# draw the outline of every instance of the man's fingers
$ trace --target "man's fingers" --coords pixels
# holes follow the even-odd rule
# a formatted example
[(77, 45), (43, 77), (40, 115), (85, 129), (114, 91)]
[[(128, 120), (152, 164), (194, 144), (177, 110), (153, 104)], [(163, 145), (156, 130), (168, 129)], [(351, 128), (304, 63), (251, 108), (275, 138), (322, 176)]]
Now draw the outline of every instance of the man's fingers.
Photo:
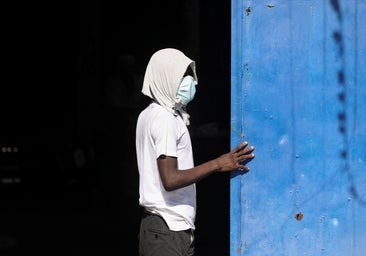
[(246, 171), (247, 173), (250, 169), (250, 168), (244, 165), (239, 165), (237, 169), (241, 171)]
[(234, 152), (239, 152), (243, 149), (249, 144), (247, 143), (249, 142), (245, 141), (243, 142), (236, 147), (233, 151)]
[(248, 146), (248, 142), (246, 141), (244, 141), (233, 150), (232, 153), (234, 153), (234, 158), (236, 158), (237, 159), (233, 161), (236, 161), (237, 169), (244, 171), (249, 171), (249, 167), (246, 166), (246, 164), (250, 162), (255, 156), (253, 152), (255, 148), (253, 147), (255, 146), (246, 147)]
[(239, 164), (239, 165), (242, 164), (240, 165), (245, 165), (254, 159), (255, 155), (253, 154), (243, 157)]
[(241, 151), (237, 152), (237, 155), (240, 156), (247, 155), (251, 154), (254, 150), (255, 149), (254, 146), (250, 146), (250, 147), (242, 149)]

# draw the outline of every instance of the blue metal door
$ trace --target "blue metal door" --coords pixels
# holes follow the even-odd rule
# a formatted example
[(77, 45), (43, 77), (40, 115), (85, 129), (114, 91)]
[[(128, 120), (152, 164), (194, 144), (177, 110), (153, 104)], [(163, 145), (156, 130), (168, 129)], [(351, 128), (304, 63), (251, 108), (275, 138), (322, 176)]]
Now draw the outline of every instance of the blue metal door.
[(231, 143), (233, 147), (243, 140), (247, 140), (256, 147), (256, 157), (249, 165), (251, 171), (246, 174), (234, 172), (231, 179), (230, 236), (230, 255), (284, 256), (317, 255), (340, 256), (362, 256), (366, 250), (366, 0), (232, 0), (232, 38)]

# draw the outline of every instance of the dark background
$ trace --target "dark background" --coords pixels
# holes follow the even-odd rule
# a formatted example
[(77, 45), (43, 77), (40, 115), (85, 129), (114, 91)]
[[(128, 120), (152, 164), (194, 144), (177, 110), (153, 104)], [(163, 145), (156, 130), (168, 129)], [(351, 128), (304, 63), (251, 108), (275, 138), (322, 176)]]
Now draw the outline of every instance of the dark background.
[[(134, 141), (134, 131), (137, 115), (150, 101), (140, 93), (145, 68), (150, 57), (156, 50), (167, 47), (174, 47), (180, 49), (197, 63), (198, 85), (195, 100), (191, 102), (188, 109), (191, 116), (191, 133), (196, 165), (227, 152), (230, 147), (230, 1), (188, 0), (170, 1), (166, 0), (150, 1), (84, 1), (61, 2), (49, 4), (31, 3), (4, 7), (4, 11), (9, 14), (4, 27), (4, 61), (1, 101), (0, 174), (0, 255), (27, 255), (31, 253), (44, 253), (50, 255), (137, 255), (137, 236), (140, 214), (138, 203), (138, 172), (136, 168)], [(196, 255), (229, 255), (229, 174), (217, 173), (197, 183)]]

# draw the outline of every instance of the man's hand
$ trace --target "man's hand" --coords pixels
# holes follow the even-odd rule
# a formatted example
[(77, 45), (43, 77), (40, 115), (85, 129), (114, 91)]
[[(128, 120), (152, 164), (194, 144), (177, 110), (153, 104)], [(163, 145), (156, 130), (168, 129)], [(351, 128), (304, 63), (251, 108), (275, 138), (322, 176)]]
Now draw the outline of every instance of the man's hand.
[(218, 157), (215, 161), (218, 167), (217, 171), (223, 172), (227, 171), (231, 171), (236, 169), (240, 169), (244, 171), (249, 171), (249, 167), (246, 166), (247, 163), (251, 161), (254, 157), (254, 147), (252, 146), (248, 146), (248, 142), (246, 141), (236, 147), (236, 148), (229, 152)]

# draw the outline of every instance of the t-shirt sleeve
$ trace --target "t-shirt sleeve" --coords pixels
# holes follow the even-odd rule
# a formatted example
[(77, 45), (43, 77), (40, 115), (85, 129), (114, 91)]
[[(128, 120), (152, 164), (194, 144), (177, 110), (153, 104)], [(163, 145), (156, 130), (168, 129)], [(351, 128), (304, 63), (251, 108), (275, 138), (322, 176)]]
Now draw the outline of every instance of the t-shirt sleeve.
[(176, 120), (174, 116), (165, 116), (164, 118), (157, 120), (154, 123), (152, 130), (153, 141), (156, 149), (156, 158), (162, 155), (177, 157), (177, 151), (178, 127)]

